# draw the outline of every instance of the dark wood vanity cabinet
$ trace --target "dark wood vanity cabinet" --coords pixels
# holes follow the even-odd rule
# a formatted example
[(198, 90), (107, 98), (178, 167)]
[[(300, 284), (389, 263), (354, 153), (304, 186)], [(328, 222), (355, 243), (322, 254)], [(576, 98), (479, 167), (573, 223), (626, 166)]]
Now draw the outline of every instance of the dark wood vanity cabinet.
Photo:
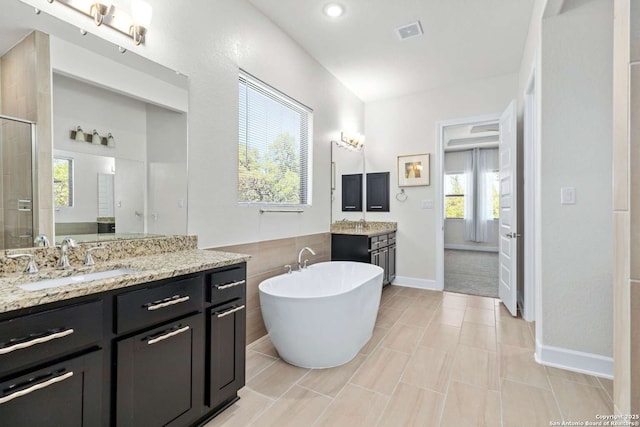
[(333, 233), (331, 243), (331, 255), (332, 261), (352, 261), (369, 263), (380, 266), (384, 270), (383, 277), (383, 284), (386, 285), (392, 282), (396, 276), (396, 232), (391, 232), (368, 236), (370, 235), (343, 234)]
[(245, 322), (246, 263), (206, 271), (8, 313), (0, 314), (0, 426), (188, 426), (201, 424), (237, 400), (237, 392), (244, 384), (245, 358)]

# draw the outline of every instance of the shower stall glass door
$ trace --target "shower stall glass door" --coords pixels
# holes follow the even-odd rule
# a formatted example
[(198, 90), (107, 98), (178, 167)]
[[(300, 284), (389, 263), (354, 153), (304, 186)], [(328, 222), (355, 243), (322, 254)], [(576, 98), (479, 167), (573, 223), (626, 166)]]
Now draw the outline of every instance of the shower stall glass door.
[(0, 241), (0, 249), (8, 249), (28, 247), (33, 246), (35, 225), (37, 220), (36, 191), (36, 174), (35, 124), (29, 121), (0, 115), (0, 176), (1, 180), (0, 191)]

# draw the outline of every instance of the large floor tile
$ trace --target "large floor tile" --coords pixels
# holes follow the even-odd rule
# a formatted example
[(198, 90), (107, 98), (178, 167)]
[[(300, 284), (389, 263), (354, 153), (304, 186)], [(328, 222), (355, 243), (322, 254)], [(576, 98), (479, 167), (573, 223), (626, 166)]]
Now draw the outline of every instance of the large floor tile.
[(348, 383), (345, 387), (329, 406), (314, 427), (366, 427), (375, 426), (388, 402), (388, 397), (360, 387)]
[(494, 298), (470, 295), (467, 298), (467, 307), (471, 307), (478, 308), (494, 310), (497, 300)]
[(238, 392), (240, 399), (211, 421), (207, 423), (204, 427), (246, 427), (254, 420), (268, 407), (273, 404), (273, 401), (245, 387)]
[(270, 407), (264, 411), (261, 415), (252, 425), (259, 427), (290, 427), (309, 426), (313, 424), (329, 405), (333, 401), (329, 398), (302, 387), (294, 386)]
[(545, 367), (548, 377), (555, 377), (582, 384), (594, 386), (594, 387), (601, 386), (597, 378), (593, 376), (561, 369), (550, 367)]
[(402, 376), (401, 381), (410, 384), (442, 393), (446, 392), (453, 362), (453, 354), (439, 349), (420, 346), (415, 352), (410, 359)]
[(247, 381), (275, 362), (277, 359), (273, 357), (251, 350), (246, 351), (246, 365), (245, 376)]
[(452, 326), (435, 323), (431, 323), (429, 327), (427, 328), (419, 345), (436, 348), (446, 351), (454, 352), (458, 345), (460, 334), (460, 328)]
[(465, 308), (451, 307), (444, 306), (440, 306), (435, 312), (432, 319), (432, 323), (438, 323), (457, 327), (461, 327), (462, 323), (464, 319)]
[(465, 309), (467, 305), (467, 296), (465, 295), (447, 292), (444, 292), (442, 300), (442, 306), (445, 307), (454, 308)]
[(519, 322), (498, 322), (496, 329), (498, 341), (499, 343), (508, 345), (521, 347), (529, 349), (533, 351), (535, 347), (534, 336), (531, 331), (531, 330), (525, 321)]
[(485, 388), (492, 390), (499, 390), (499, 364), (497, 354), (493, 352), (463, 345), (459, 345), (456, 351), (452, 371), (452, 380)]
[(276, 358), (278, 358), (279, 354), (268, 337), (264, 337), (248, 346), (248, 349)]
[(501, 397), (502, 395), (503, 423), (504, 427), (518, 426), (525, 427), (549, 426), (552, 421), (562, 421), (562, 419), (552, 392), (549, 390), (545, 390), (511, 381), (505, 379), (502, 384)]
[(412, 302), (411, 298), (403, 296), (397, 294), (390, 297), (384, 302), (383, 306), (398, 309), (403, 310), (410, 306)]
[(441, 409), (443, 399), (443, 395), (432, 391), (422, 389), (412, 385), (406, 384), (401, 382), (394, 392), (384, 412), (380, 421), (377, 425), (379, 427), (399, 427), (410, 426), (421, 427), (438, 425)]
[(436, 310), (436, 309), (432, 307), (428, 307), (421, 304), (413, 304), (405, 310), (399, 319), (399, 323), (415, 326), (422, 327), (426, 327), (428, 325)]
[(474, 323), (481, 324), (492, 327), (495, 326), (495, 313), (493, 308), (489, 309), (467, 306), (464, 316), (464, 321)]
[(403, 315), (404, 310), (399, 309), (389, 306), (385, 305), (380, 307), (376, 321), (376, 326), (383, 328), (391, 328), (399, 319)]
[(336, 396), (365, 360), (365, 356), (359, 354), (352, 360), (348, 363), (335, 368), (323, 369), (315, 369), (310, 371), (299, 383), (301, 385), (324, 395), (332, 397)]
[(613, 380), (602, 378), (598, 378), (598, 380), (601, 384), (601, 385), (607, 393), (610, 399), (613, 400)]
[(525, 384), (543, 389), (550, 390), (550, 386), (546, 372), (545, 367), (535, 362), (532, 349), (505, 345), (500, 345), (500, 349), (499, 353), (500, 359), (500, 371), (503, 378), (519, 382)]
[(398, 323), (392, 327), (389, 332), (382, 341), (381, 345), (386, 348), (409, 354), (412, 354), (424, 332), (425, 328), (407, 325), (402, 323)]
[(468, 322), (464, 322), (461, 329), (460, 338), (459, 343), (465, 345), (491, 351), (496, 351), (496, 334), (495, 327), (492, 327)]
[(575, 382), (555, 376), (550, 376), (550, 381), (561, 412), (566, 421), (584, 421), (586, 420), (597, 421), (596, 415), (614, 414), (613, 404), (604, 390), (599, 384), (596, 386), (587, 385)]
[(264, 395), (271, 398), (276, 399), (283, 395), (290, 387), (306, 374), (310, 370), (291, 365), (281, 360), (277, 360), (276, 362), (265, 369), (250, 380), (247, 384), (251, 389)]
[(368, 358), (363, 364), (352, 379), (350, 383), (387, 395), (391, 395), (401, 376), (409, 359), (409, 355), (385, 348), (379, 347)]
[(360, 354), (367, 355), (374, 351), (382, 340), (388, 333), (390, 329), (377, 326), (375, 326), (372, 336), (370, 339), (360, 351)]
[(445, 404), (441, 426), (445, 427), (454, 426), (484, 426), (489, 427), (501, 425), (500, 401), (499, 393), (488, 389), (465, 384), (452, 381), (446, 396)]

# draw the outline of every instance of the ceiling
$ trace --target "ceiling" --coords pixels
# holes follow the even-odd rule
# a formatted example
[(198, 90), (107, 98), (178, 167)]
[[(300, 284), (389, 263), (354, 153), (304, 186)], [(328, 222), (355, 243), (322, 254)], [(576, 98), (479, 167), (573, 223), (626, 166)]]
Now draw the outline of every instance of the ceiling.
[[(531, 18), (534, 0), (335, 0), (346, 8), (344, 15), (333, 19), (323, 15), (323, 8), (331, 0), (248, 0), (287, 33), (360, 98), (365, 102), (455, 85), (474, 80), (518, 72)], [(394, 29), (418, 20), (421, 24), (425, 35), (400, 41)]]

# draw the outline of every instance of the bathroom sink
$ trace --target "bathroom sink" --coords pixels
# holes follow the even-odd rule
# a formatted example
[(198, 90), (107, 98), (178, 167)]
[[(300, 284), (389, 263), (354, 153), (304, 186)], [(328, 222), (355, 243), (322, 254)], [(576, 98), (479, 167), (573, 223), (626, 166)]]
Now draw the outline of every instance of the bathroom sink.
[(75, 284), (122, 276), (128, 274), (135, 273), (136, 271), (132, 269), (122, 268), (117, 269), (91, 273), (43, 280), (17, 285), (21, 289), (29, 291), (34, 291), (57, 287), (67, 286), (65, 285)]

